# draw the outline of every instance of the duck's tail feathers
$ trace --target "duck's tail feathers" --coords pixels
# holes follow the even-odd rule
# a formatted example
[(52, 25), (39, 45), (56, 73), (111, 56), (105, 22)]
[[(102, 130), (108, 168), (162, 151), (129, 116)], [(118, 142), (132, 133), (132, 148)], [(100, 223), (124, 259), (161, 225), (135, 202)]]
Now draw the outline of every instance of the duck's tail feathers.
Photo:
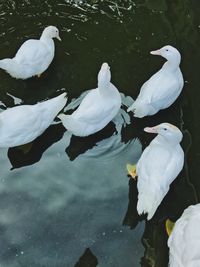
[(15, 70), (17, 68), (17, 64), (14, 60), (9, 58), (4, 58), (6, 59), (1, 59), (0, 62), (0, 68), (6, 71), (9, 71), (11, 69)]
[(31, 76), (26, 76), (30, 73), (28, 73), (28, 68), (26, 69), (21, 68), (21, 65), (17, 63), (15, 59), (6, 58), (1, 60), (0, 61), (0, 68), (4, 70), (8, 73), (14, 78), (21, 79), (26, 79)]
[(148, 186), (148, 188), (143, 188), (142, 192), (139, 192), (138, 198), (137, 209), (139, 215), (146, 214), (147, 214), (147, 220), (150, 220), (154, 215), (157, 209), (160, 204), (166, 193), (161, 189), (157, 188), (152, 188), (151, 190)]
[(60, 95), (54, 98), (57, 103), (58, 101), (58, 112), (63, 109), (67, 102), (67, 93), (65, 92)]
[(8, 69), (7, 68), (7, 59), (1, 59), (0, 62), (0, 68), (4, 70)]
[(49, 117), (49, 115), (53, 118), (55, 118), (59, 112), (63, 109), (67, 102), (67, 100), (66, 93), (62, 93), (62, 94), (58, 96), (43, 102), (37, 104), (44, 110), (45, 110), (45, 114), (48, 114)]
[(127, 109), (127, 113), (128, 112), (132, 111), (134, 113), (134, 117), (141, 118), (146, 117), (144, 116), (150, 115), (152, 107), (149, 104), (143, 103), (140, 101), (136, 101)]
[(63, 125), (66, 129), (74, 134), (74, 135), (79, 136), (86, 136), (88, 135), (85, 131), (84, 133), (85, 125), (85, 124), (81, 122), (76, 119), (74, 119), (72, 115), (59, 114), (57, 117), (62, 121)]

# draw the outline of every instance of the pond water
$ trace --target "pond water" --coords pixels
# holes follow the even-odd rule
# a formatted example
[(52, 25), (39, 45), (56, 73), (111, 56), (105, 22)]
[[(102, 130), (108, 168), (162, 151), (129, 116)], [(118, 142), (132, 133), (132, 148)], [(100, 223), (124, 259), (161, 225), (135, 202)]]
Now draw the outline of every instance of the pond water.
[[(175, 221), (188, 205), (199, 202), (200, 188), (200, 145), (199, 141), (200, 129), (200, 107), (199, 103), (200, 77), (199, 72), (200, 50), (200, 3), (194, 0), (181, 0), (91, 1), (84, 1), (24, 0), (18, 1), (10, 0), (0, 2), (0, 58), (12, 57), (22, 42), (29, 38), (38, 38), (45, 26), (54, 24), (59, 28), (62, 43), (56, 41), (56, 54), (53, 62), (47, 71), (40, 77), (23, 81), (14, 79), (4, 72), (0, 70), (0, 105), (2, 109), (20, 104), (33, 104), (56, 95), (63, 91), (68, 92), (68, 108), (76, 104), (76, 100), (84, 91), (96, 87), (98, 70), (103, 62), (108, 62), (111, 67), (112, 81), (123, 95), (124, 101), (126, 96), (136, 97), (143, 82), (162, 66), (163, 59), (151, 56), (149, 52), (166, 44), (171, 44), (178, 48), (182, 55), (181, 67), (185, 82), (184, 90), (178, 100), (168, 109), (148, 118), (142, 119), (134, 119), (124, 112), (116, 120), (118, 132), (112, 122), (98, 133), (86, 138), (73, 137), (69, 141), (69, 136), (61, 124), (55, 124), (50, 127), (28, 147), (0, 149), (0, 266), (13, 267), (23, 266), (28, 267), (132, 267), (143, 266), (166, 267), (168, 262), (167, 236), (165, 230), (165, 220), (169, 218)], [(137, 194), (136, 183), (127, 177), (126, 162), (136, 163), (143, 150), (153, 137), (142, 131), (144, 127), (154, 125), (165, 121), (176, 124), (184, 133), (183, 146), (185, 153), (185, 167), (176, 180), (151, 221), (145, 221), (145, 217), (139, 217), (136, 210)]]

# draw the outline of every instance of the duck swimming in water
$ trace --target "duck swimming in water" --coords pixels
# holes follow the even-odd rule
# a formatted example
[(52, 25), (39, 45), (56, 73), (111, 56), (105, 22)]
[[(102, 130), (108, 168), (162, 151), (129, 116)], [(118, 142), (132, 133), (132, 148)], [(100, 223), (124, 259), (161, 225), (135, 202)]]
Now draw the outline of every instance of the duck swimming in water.
[(32, 141), (43, 133), (50, 125), (59, 112), (65, 105), (67, 101), (66, 97), (66, 93), (62, 94), (49, 100), (38, 103), (34, 105), (23, 105), (10, 108), (0, 113), (0, 147), (13, 147), (23, 145), (28, 143)]
[(119, 112), (121, 105), (121, 96), (117, 88), (110, 82), (111, 78), (111, 74), (109, 65), (107, 63), (103, 63), (99, 72), (98, 77), (98, 88), (90, 90), (88, 94), (84, 97), (78, 108), (70, 115), (61, 114), (57, 117), (61, 119), (61, 120), (65, 128), (69, 131), (74, 135), (79, 136), (88, 136), (97, 132), (104, 128), (117, 114)]
[(138, 187), (138, 195), (137, 210), (139, 214), (147, 214), (147, 219), (150, 220), (153, 216), (161, 202), (169, 190), (170, 185), (178, 175), (183, 168), (184, 160), (184, 153), (180, 145), (182, 138), (182, 134), (180, 130), (175, 126), (171, 124), (167, 123), (163, 123), (154, 127), (146, 127), (144, 130), (145, 132), (158, 134), (145, 149), (142, 154), (138, 162), (135, 166), (128, 165), (127, 168), (130, 175), (134, 178), (138, 175), (137, 189)]
[(151, 78), (144, 83), (140, 90), (140, 92), (137, 98), (134, 102), (128, 109), (127, 111), (133, 111), (134, 117), (141, 118), (147, 116), (153, 115), (160, 110), (167, 108), (177, 99), (181, 92), (184, 84), (183, 77), (181, 71), (179, 67), (181, 59), (181, 55), (177, 49), (171, 46), (167, 45), (158, 50), (150, 52), (153, 55), (159, 55), (163, 57), (167, 60), (159, 71), (154, 74)]
[(14, 58), (7, 58), (0, 60), (0, 68), (4, 70), (9, 73), (13, 77), (19, 79), (26, 79), (37, 75), (38, 77), (48, 68), (54, 57), (55, 51), (55, 47), (54, 43), (53, 38), (56, 38), (61, 41), (59, 34), (59, 30), (54, 26), (47, 26), (44, 30), (39, 40), (34, 39), (30, 39), (24, 42), (19, 49), (16, 54)]

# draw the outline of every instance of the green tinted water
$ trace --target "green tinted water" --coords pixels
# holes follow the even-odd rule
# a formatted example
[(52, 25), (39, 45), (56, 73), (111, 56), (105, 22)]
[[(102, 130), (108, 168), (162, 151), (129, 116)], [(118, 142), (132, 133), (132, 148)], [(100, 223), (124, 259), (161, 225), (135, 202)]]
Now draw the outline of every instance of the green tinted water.
[[(13, 79), (7, 74), (0, 70), (0, 97), (2, 109), (16, 105), (10, 94), (20, 99), (23, 104), (32, 104), (59, 94), (62, 88), (68, 92), (69, 102), (86, 90), (96, 87), (97, 74), (102, 62), (108, 62), (112, 72), (112, 81), (120, 91), (135, 98), (143, 82), (159, 69), (164, 60), (150, 55), (149, 51), (157, 49), (166, 44), (175, 45), (182, 54), (181, 68), (185, 79), (184, 91), (174, 105), (152, 117), (143, 119), (132, 119), (131, 124), (125, 124), (121, 132), (116, 133), (112, 123), (98, 134), (85, 138), (73, 137), (69, 145), (67, 133), (61, 125), (53, 125), (40, 137), (35, 141), (29, 151), (25, 153), (17, 148), (0, 149), (0, 265), (8, 267), (28, 266), (85, 267), (130, 267), (145, 266), (166, 267), (168, 260), (167, 238), (164, 227), (166, 218), (177, 219), (188, 205), (199, 202), (200, 184), (199, 173), (200, 149), (199, 138), (200, 132), (199, 77), (200, 45), (200, 4), (196, 1), (183, 0), (167, 1), (163, 0), (111, 1), (84, 1), (78, 4), (72, 1), (31, 1), (27, 0), (17, 1), (10, 0), (0, 2), (0, 23), (1, 27), (0, 38), (0, 58), (12, 57), (22, 42), (29, 38), (38, 38), (44, 27), (48, 25), (55, 25), (60, 29), (61, 43), (56, 42), (56, 53), (53, 63), (40, 79), (35, 78), (24, 81)], [(144, 127), (154, 125), (164, 121), (170, 122), (181, 128), (184, 134), (183, 147), (186, 153), (185, 168), (172, 185), (169, 193), (164, 200), (152, 220), (148, 222), (138, 217), (136, 210), (137, 192), (135, 183), (127, 178), (125, 166), (127, 162), (137, 162), (143, 148), (148, 144), (152, 137), (142, 131)]]

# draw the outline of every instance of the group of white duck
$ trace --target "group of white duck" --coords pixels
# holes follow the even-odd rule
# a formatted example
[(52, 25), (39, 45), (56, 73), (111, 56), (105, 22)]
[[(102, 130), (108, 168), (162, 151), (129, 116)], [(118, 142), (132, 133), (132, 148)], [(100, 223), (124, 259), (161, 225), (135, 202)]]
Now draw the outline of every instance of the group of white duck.
[[(97, 88), (89, 91), (82, 101), (79, 106), (71, 115), (59, 114), (66, 104), (67, 100), (65, 92), (54, 98), (32, 105), (22, 105), (10, 108), (0, 113), (0, 147), (13, 147), (23, 145), (32, 141), (43, 133), (50, 125), (57, 116), (61, 121), (65, 128), (72, 134), (78, 136), (88, 136), (97, 132), (104, 128), (118, 113), (122, 103), (120, 94), (118, 90), (111, 82), (111, 74), (109, 64), (103, 63), (98, 74), (98, 81)], [(151, 219), (168, 191), (171, 183), (178, 175), (182, 169), (184, 164), (184, 153), (180, 145), (182, 138), (182, 133), (177, 127), (169, 123), (165, 122), (157, 126), (144, 128), (145, 132), (158, 134), (143, 152), (139, 160), (135, 166), (127, 165), (128, 172), (134, 178), (138, 177), (137, 187), (138, 189), (138, 197), (137, 210), (139, 214), (147, 214), (147, 220)], [(166, 61), (160, 70), (144, 83), (137, 98), (127, 111), (132, 111), (134, 117), (141, 118), (155, 114), (160, 110), (167, 108), (174, 102), (181, 93), (184, 83), (182, 74), (179, 67), (181, 60), (181, 56), (178, 50), (171, 46), (167, 45), (158, 50), (150, 52), (153, 55), (159, 55), (166, 59)], [(25, 79), (35, 76), (39, 77), (48, 67), (54, 58), (55, 48), (53, 38), (60, 40), (59, 31), (55, 26), (48, 26), (43, 31), (40, 39), (30, 39), (23, 43), (13, 58), (8, 58), (0, 60), (0, 68), (6, 71), (13, 77), (19, 79)], [(187, 209), (183, 214), (176, 224), (169, 239), (168, 244), (170, 248), (170, 266), (200, 266), (200, 251), (195, 252), (195, 246), (200, 249), (199, 227), (196, 226), (200, 220), (200, 206), (196, 205)], [(187, 254), (187, 246), (192, 245), (192, 254)], [(192, 230), (195, 226), (195, 233), (194, 235)]]

